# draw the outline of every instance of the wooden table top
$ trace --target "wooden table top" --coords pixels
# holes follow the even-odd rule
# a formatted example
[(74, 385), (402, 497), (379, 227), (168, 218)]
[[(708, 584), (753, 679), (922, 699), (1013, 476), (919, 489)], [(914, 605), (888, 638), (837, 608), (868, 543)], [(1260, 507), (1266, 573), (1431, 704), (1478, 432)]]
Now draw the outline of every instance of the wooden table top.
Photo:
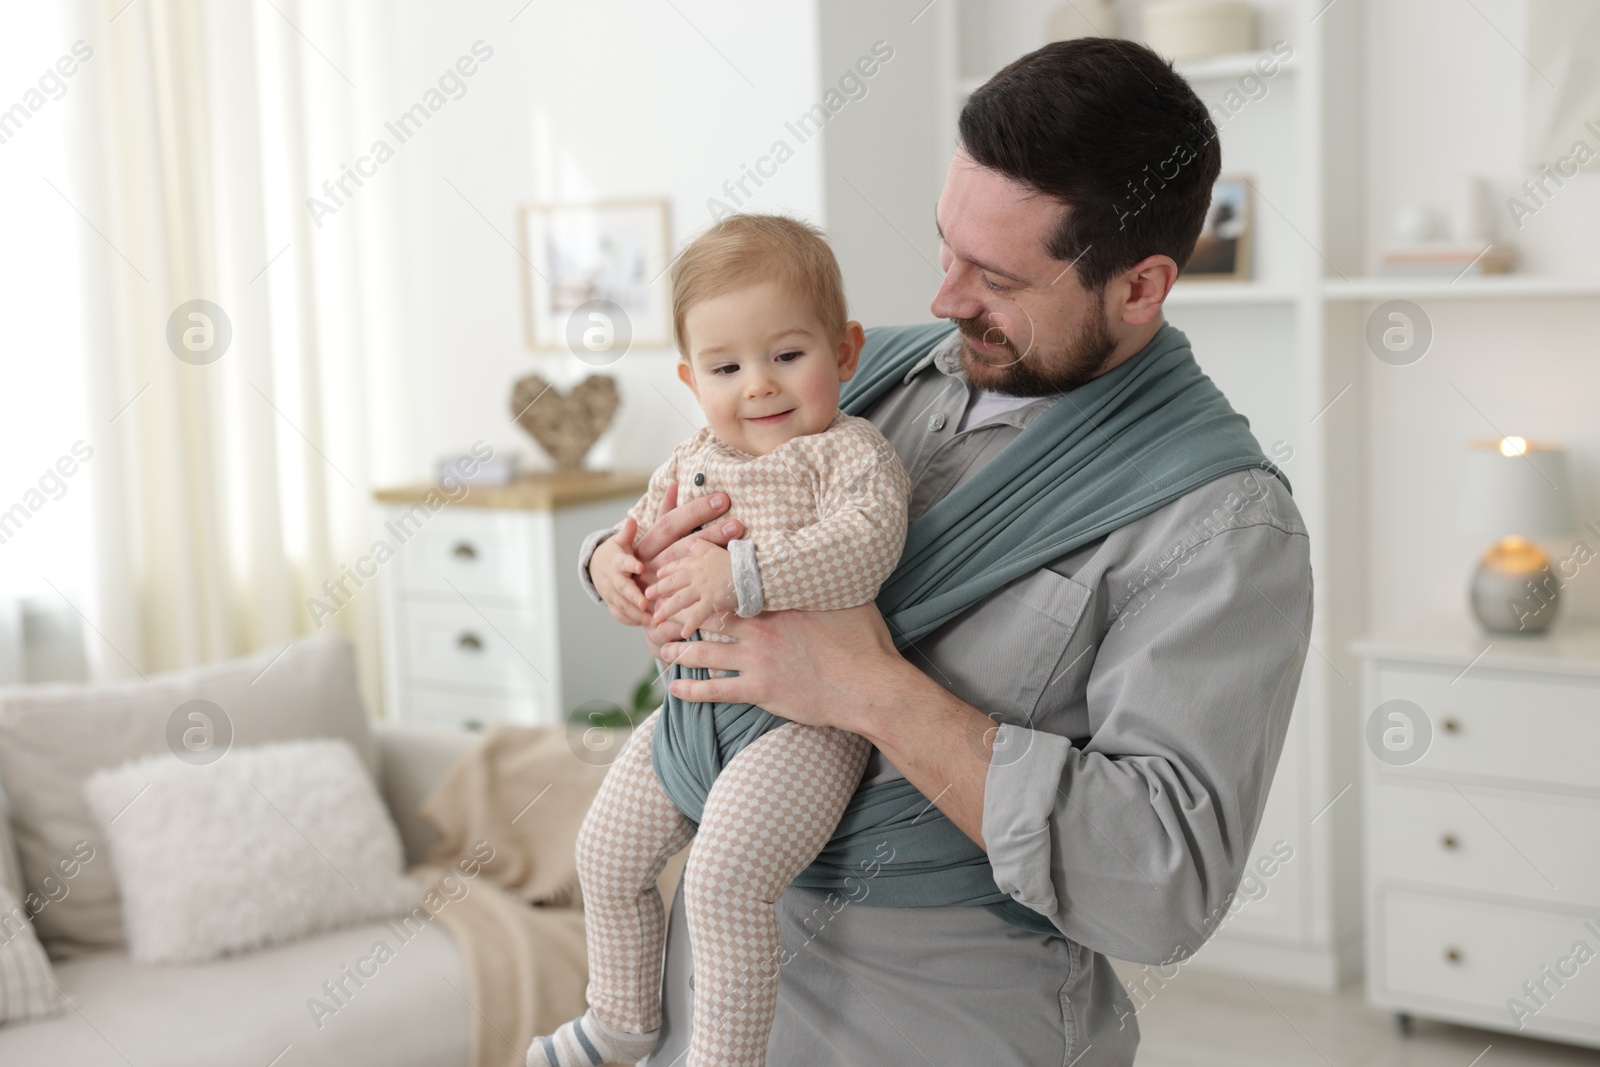
[[(651, 471), (579, 471), (575, 472), (536, 472), (524, 474), (509, 484), (493, 486), (472, 486), (467, 495), (452, 506), (545, 510), (617, 497), (639, 497), (648, 486)], [(373, 497), (384, 503), (408, 504), (423, 502), (429, 493), (443, 492), (437, 484), (417, 484), (376, 490)]]

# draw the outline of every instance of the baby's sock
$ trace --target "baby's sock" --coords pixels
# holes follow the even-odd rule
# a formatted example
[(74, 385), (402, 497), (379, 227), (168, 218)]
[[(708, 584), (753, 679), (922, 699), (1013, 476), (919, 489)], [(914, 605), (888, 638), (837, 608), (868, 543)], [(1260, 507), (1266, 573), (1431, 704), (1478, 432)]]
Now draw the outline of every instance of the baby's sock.
[(535, 1038), (526, 1058), (527, 1067), (597, 1067), (608, 1063), (634, 1064), (652, 1051), (660, 1038), (660, 1029), (641, 1034), (614, 1029), (601, 1022), (591, 1009), (582, 1016), (562, 1025), (552, 1036)]

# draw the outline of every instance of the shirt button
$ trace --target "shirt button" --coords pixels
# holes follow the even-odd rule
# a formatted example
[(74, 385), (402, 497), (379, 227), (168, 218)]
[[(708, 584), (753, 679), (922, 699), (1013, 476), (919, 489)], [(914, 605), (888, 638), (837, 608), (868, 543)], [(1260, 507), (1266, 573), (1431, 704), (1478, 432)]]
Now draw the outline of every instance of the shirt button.
[(697, 486), (702, 486), (705, 481), (705, 476), (703, 472), (697, 472), (694, 476), (693, 482)]
[(929, 429), (935, 432), (940, 431), (946, 423), (946, 417), (944, 413), (936, 413), (929, 419)]

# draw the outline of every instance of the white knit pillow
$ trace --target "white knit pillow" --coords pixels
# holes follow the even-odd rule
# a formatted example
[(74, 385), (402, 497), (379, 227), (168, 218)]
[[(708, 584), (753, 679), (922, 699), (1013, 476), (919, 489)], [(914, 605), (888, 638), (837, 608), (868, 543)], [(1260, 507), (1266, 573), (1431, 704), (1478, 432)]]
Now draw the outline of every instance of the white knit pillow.
[(162, 753), (90, 775), (84, 787), (89, 806), (106, 832), (120, 895), (131, 958), (140, 963), (195, 962), (404, 912), (420, 897), (421, 887), (403, 874), (403, 854), (398, 832), (356, 750), (344, 740), (300, 740), (233, 749), (217, 762), (196, 766)]
[(8, 886), (0, 885), (0, 1025), (56, 1014), (64, 1008), (64, 1000), (55, 985), (52, 967), (36, 935), (29, 917), (17, 895)]

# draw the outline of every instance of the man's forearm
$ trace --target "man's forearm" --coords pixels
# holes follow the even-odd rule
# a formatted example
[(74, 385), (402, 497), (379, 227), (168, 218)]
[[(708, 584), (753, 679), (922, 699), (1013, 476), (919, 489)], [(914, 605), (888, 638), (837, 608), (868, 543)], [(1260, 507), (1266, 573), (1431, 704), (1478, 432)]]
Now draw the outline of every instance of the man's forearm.
[(866, 736), (899, 771), (980, 847), (986, 847), (983, 835), (984, 794), (996, 724), (977, 709), (955, 697), (909, 663), (901, 659), (902, 668), (878, 676), (878, 684), (869, 691), (857, 722), (840, 725)]

